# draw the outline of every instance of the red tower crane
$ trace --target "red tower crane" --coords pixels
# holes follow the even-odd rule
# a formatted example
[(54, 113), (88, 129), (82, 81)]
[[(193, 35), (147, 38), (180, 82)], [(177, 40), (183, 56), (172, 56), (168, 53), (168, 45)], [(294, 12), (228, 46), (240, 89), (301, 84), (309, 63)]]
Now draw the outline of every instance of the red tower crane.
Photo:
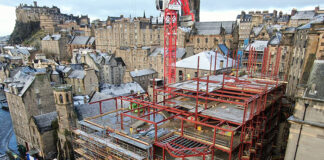
[(177, 39), (178, 17), (178, 15), (180, 10), (182, 9), (184, 15), (180, 16), (181, 25), (185, 27), (189, 27), (193, 25), (194, 19), (194, 15), (191, 11), (189, 5), (188, 0), (158, 0), (156, 1), (157, 9), (163, 11), (164, 11), (164, 82), (168, 84), (175, 83), (176, 81), (176, 61)]

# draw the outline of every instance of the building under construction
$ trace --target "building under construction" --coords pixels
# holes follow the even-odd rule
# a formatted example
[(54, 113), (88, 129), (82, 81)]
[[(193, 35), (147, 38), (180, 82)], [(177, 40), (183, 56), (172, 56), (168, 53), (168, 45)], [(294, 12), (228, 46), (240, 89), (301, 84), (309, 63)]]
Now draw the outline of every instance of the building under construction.
[[(156, 80), (152, 82), (153, 94), (151, 101), (146, 95), (135, 95), (112, 98), (90, 103), (98, 114), (87, 117), (78, 123), (78, 128), (73, 131), (74, 135), (73, 146), (77, 159), (195, 159), (269, 159), (278, 133), (278, 124), (280, 120), (281, 101), (285, 91), (285, 82), (278, 80), (278, 74), (280, 58), (276, 60), (276, 64), (270, 64), (270, 54), (266, 49), (264, 53), (263, 65), (260, 69), (256, 67), (256, 53), (251, 47), (248, 65), (245, 69), (246, 76), (238, 76), (243, 69), (239, 69), (239, 56), (232, 54), (234, 61), (232, 65), (235, 69), (232, 74), (215, 75), (216, 71), (211, 69), (209, 75), (171, 84), (157, 85)], [(199, 57), (197, 71), (199, 76)], [(280, 49), (276, 56), (280, 57)]]

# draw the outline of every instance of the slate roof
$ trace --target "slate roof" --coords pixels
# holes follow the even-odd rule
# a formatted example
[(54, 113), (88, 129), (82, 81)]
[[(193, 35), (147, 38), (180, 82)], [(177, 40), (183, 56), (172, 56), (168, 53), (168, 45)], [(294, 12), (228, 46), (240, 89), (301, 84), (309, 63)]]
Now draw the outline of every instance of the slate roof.
[(280, 31), (283, 26), (281, 25), (276, 24), (274, 25), (268, 25), (266, 28), (269, 35), (272, 35), (275, 30), (278, 31)]
[(35, 123), (40, 133), (44, 133), (44, 132), (52, 130), (52, 122), (57, 119), (57, 112), (55, 111), (53, 112), (52, 112), (36, 116), (33, 116), (33, 117), (35, 121)]
[(308, 20), (312, 19), (315, 15), (316, 14), (315, 11), (311, 10), (313, 11), (297, 11), (297, 12), (293, 17), (292, 15), (291, 20), (297, 20), (308, 19)]
[[(75, 106), (75, 110), (78, 118), (79, 120), (83, 120), (85, 118), (92, 117), (100, 114), (100, 110), (99, 105), (98, 103), (92, 104), (86, 103), (86, 104)], [(115, 110), (116, 109), (115, 107), (116, 103), (114, 99), (113, 100), (107, 101), (102, 102), (102, 112), (104, 113)]]
[(26, 55), (30, 55), (29, 51), (27, 50), (29, 49), (21, 48), (19, 49), (10, 49), (10, 52), (14, 55), (21, 54)]
[(115, 85), (109, 84), (107, 83), (101, 86), (101, 93), (107, 94), (108, 95), (112, 95), (114, 97), (123, 96), (131, 94), (131, 90), (132, 91), (135, 93), (139, 92), (141, 93), (145, 93), (144, 89), (137, 83), (135, 82), (129, 82), (131, 83), (126, 83), (119, 85)]
[(54, 34), (52, 35), (47, 35), (41, 40), (45, 41), (54, 40), (56, 41), (61, 39), (61, 35), (59, 34)]
[(221, 34), (221, 28), (224, 28), (226, 34), (231, 34), (233, 31), (235, 23), (235, 21), (219, 21), (215, 22), (197, 22), (195, 23), (195, 27), (197, 30), (197, 34), (200, 35), (217, 35)]
[(276, 32), (276, 35), (271, 38), (269, 42), (270, 45), (279, 45), (281, 41), (282, 37), (282, 34), (280, 32)]
[(133, 77), (139, 77), (147, 75), (150, 75), (155, 73), (157, 72), (153, 69), (142, 69), (144, 70), (131, 71), (130, 73), (131, 77), (135, 78)]
[[(176, 58), (180, 58), (180, 59), (184, 57), (186, 53), (186, 52), (185, 48), (177, 48), (176, 54)], [(158, 56), (156, 55), (160, 54), (164, 55), (164, 48), (155, 48), (150, 55), (151, 56)]]
[[(319, 100), (324, 101), (324, 60), (315, 60), (307, 83), (307, 88), (304, 95), (305, 98), (309, 98)], [(313, 88), (311, 87), (314, 87), (314, 91), (310, 90)]]
[(308, 23), (297, 28), (299, 30), (305, 29), (309, 29), (310, 28), (312, 24), (317, 23), (323, 23), (324, 21), (324, 14), (322, 15), (321, 15), (314, 17), (315, 18)]
[(251, 45), (250, 43), (246, 48), (245, 51), (249, 51), (250, 47), (251, 47), (255, 48), (256, 51), (264, 51), (264, 48), (266, 48), (268, 43), (268, 41), (265, 41), (258, 40), (254, 41)]
[(95, 39), (94, 37), (84, 36), (74, 36), (71, 41), (70, 44), (83, 45), (92, 45), (94, 43)]
[[(197, 69), (198, 57), (200, 57), (200, 64), (199, 68), (202, 70), (210, 70), (210, 66), (211, 60), (212, 58), (212, 63), (211, 68), (213, 71), (215, 64), (215, 59), (216, 53), (213, 51), (206, 51), (200, 53), (184, 59), (179, 61), (176, 63), (176, 67), (183, 68)], [(220, 53), (218, 53), (217, 56), (216, 70), (222, 69), (220, 67), (220, 61), (223, 61), (223, 68), (226, 68), (227, 58), (227, 57), (223, 55)], [(231, 67), (232, 63), (232, 59), (228, 57), (228, 67)]]
[(261, 25), (259, 26), (253, 27), (252, 31), (256, 37), (257, 36), (258, 36), (262, 30), (264, 26), (265, 25)]
[(44, 72), (44, 70), (37, 70), (33, 68), (29, 67), (22, 67), (12, 78), (8, 78), (4, 81), (8, 83), (8, 87), (17, 87), (18, 91), (18, 96), (22, 96), (27, 90), (31, 85), (33, 82), (35, 78), (35, 77), (34, 73), (39, 72)]

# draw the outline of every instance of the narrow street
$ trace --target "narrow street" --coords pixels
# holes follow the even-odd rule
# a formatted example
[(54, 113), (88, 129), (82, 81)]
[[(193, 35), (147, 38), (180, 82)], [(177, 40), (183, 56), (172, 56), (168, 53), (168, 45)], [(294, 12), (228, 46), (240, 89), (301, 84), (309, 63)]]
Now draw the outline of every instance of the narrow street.
[[(1, 109), (0, 110), (0, 154), (5, 154), (6, 151), (10, 149), (9, 148), (15, 152), (17, 152), (17, 148), (16, 141), (14, 135), (12, 123), (9, 111), (8, 111)], [(2, 90), (0, 93), (0, 99), (4, 99), (4, 96)]]

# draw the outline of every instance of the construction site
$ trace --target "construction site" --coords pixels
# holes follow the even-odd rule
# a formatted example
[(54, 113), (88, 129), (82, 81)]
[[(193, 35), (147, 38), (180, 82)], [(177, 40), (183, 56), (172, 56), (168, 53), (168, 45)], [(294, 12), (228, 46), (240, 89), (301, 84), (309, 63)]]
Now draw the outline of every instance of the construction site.
[(152, 79), (150, 88), (153, 90), (150, 96), (138, 94), (118, 97), (92, 102), (91, 106), (95, 106), (98, 114), (87, 117), (80, 121), (77, 128), (73, 130), (73, 148), (76, 159), (134, 159), (138, 160), (149, 159), (214, 159), (271, 159), (278, 134), (282, 101), (285, 91), (286, 83), (280, 80), (279, 74), (281, 54), (279, 46), (274, 57), (267, 48), (263, 51), (262, 66), (257, 64), (258, 54), (254, 47), (249, 47), (248, 62), (245, 68), (241, 67), (241, 55), (236, 51), (228, 52), (226, 56), (226, 68), (231, 69), (217, 75), (217, 54), (211, 58), (209, 74), (199, 77), (200, 56), (197, 60), (197, 76), (180, 82), (176, 82), (176, 44), (178, 23), (177, 22), (179, 9), (182, 9), (183, 14), (180, 18), (181, 26), (189, 27), (195, 19), (189, 8), (187, 0), (181, 0), (181, 4), (176, 0), (171, 0), (166, 8), (165, 1), (159, 1), (156, 7), (164, 13), (164, 80)]
[[(285, 88), (285, 82), (279, 80), (278, 74), (280, 58), (280, 48), (277, 52), (276, 64), (270, 64), (270, 53), (265, 49), (262, 68), (256, 67), (256, 54), (252, 47), (250, 50), (249, 63), (246, 68), (239, 68), (240, 59), (234, 50), (231, 57), (227, 56), (227, 59), (232, 58), (232, 72), (215, 75), (216, 71), (211, 68), (209, 75), (179, 82), (167, 84), (157, 85), (155, 79), (152, 80), (153, 98), (151, 99), (144, 95), (136, 94), (129, 96), (117, 97), (90, 103), (96, 105), (100, 114), (86, 118), (78, 123), (78, 127), (74, 131), (73, 147), (77, 159), (196, 159), (269, 159), (272, 155), (273, 145), (278, 134), (280, 115)], [(238, 76), (242, 72), (246, 72), (245, 76)], [(216, 66), (216, 60), (211, 62)], [(197, 72), (199, 72), (199, 59)]]

